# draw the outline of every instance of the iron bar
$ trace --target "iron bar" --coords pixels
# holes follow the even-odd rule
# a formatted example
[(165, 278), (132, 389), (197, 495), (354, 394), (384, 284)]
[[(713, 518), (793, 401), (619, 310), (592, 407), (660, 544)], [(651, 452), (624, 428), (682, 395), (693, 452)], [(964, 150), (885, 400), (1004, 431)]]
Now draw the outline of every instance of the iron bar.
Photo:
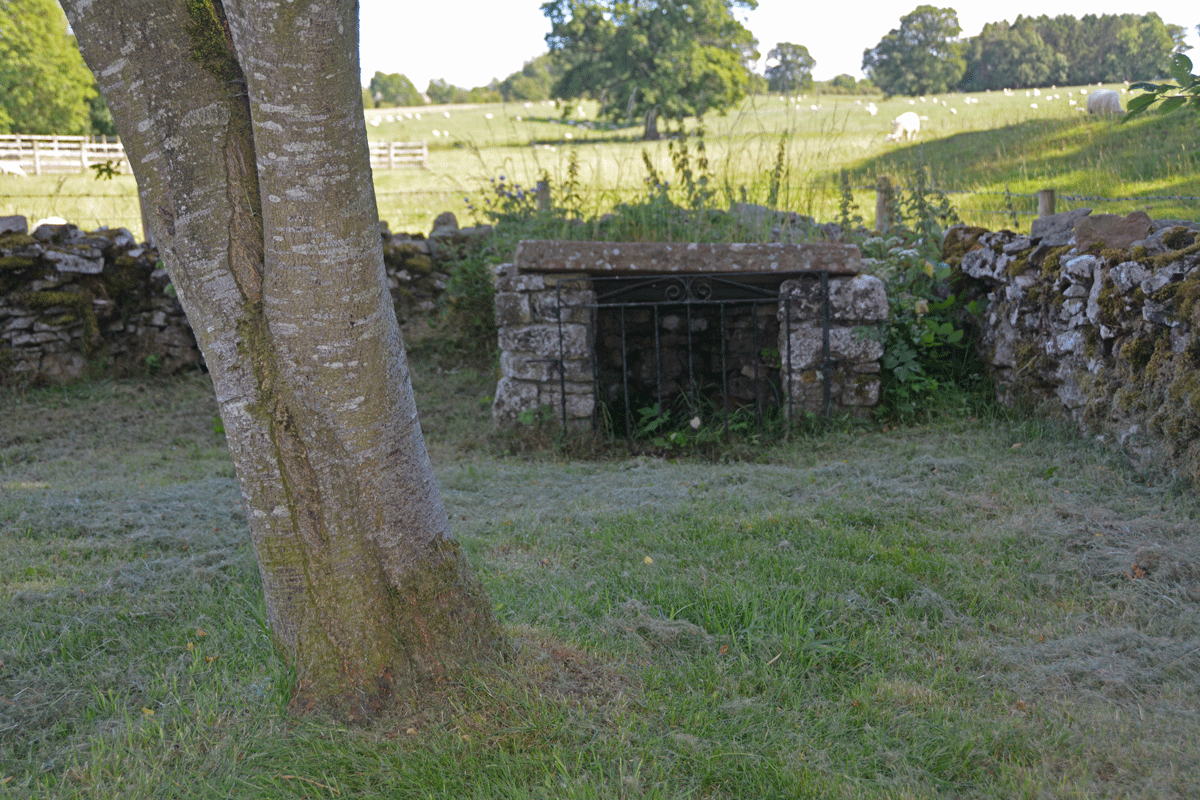
[(564, 435), (567, 429), (567, 408), (565, 382), (565, 346), (563, 332), (562, 293), (562, 280), (556, 282), (556, 314), (559, 337), (559, 360), (558, 365), (560, 388), (560, 400), (562, 420), (562, 428)]
[(720, 336), (722, 391), (722, 397), (724, 424), (724, 436), (729, 437), (729, 402), (726, 343), (725, 330), (725, 305), (719, 305), (720, 321)]
[(823, 270), (819, 273), (820, 279), (821, 302), (822, 308), (822, 368), (823, 390), (823, 415), (825, 420), (830, 419), (831, 403), (831, 388), (830, 333), (830, 310), (828, 281), (829, 273)]
[(753, 350), (750, 361), (753, 371), (753, 376), (755, 403), (756, 433), (761, 436), (762, 430), (762, 407), (761, 388), (759, 380), (759, 368), (760, 344), (757, 311), (757, 306), (752, 304), (750, 308), (753, 333)]
[(786, 338), (786, 362), (787, 424), (785, 431), (790, 432), (791, 426), (794, 422), (793, 397), (793, 373), (794, 367), (792, 359), (791, 314), (791, 297), (790, 293), (784, 300)]
[(653, 309), (654, 336), (655, 346), (656, 388), (656, 405), (657, 415), (661, 417), (663, 412), (663, 403), (662, 390), (663, 386), (662, 377), (662, 367), (660, 333), (659, 306), (655, 305)]
[(632, 419), (630, 405), (627, 356), (626, 327), (626, 308), (621, 306), (620, 313), (621, 341), (621, 362), (627, 437), (627, 442), (632, 448)]

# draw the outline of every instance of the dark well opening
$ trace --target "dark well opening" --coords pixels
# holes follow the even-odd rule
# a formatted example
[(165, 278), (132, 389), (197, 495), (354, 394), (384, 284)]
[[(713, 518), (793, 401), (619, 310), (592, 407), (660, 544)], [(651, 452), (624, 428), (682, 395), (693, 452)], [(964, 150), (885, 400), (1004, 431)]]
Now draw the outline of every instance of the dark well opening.
[(591, 278), (596, 303), (591, 306), (598, 422), (603, 420), (616, 436), (644, 434), (650, 425), (677, 427), (694, 420), (699, 425), (761, 429), (764, 418), (780, 413), (788, 395), (781, 369), (780, 320), (780, 284), (793, 274), (715, 274)]

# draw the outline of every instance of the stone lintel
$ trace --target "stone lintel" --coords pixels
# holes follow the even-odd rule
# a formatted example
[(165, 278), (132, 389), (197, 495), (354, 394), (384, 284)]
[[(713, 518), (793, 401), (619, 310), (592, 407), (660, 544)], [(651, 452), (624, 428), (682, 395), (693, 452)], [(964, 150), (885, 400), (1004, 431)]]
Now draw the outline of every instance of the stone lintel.
[(590, 242), (523, 240), (518, 244), (514, 256), (515, 272), (587, 273), (591, 276), (694, 273), (787, 273), (809, 271), (825, 271), (839, 275), (855, 275), (861, 271), (861, 258), (857, 246), (836, 243), (726, 243)]

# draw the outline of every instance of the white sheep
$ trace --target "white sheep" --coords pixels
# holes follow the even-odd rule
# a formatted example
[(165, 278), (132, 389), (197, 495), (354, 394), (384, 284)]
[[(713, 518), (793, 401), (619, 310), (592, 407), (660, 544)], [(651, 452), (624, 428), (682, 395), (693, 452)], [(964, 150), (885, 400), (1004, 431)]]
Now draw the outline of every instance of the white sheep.
[(1097, 90), (1088, 95), (1086, 103), (1086, 109), (1089, 114), (1121, 114), (1123, 111), (1118, 93), (1111, 90)]
[(22, 168), (18, 162), (0, 161), (0, 173), (13, 175), (19, 177), (27, 177), (27, 173)]
[(906, 141), (911, 141), (920, 129), (920, 118), (913, 112), (904, 112), (893, 121), (893, 132), (886, 137), (888, 141), (899, 141), (903, 135)]

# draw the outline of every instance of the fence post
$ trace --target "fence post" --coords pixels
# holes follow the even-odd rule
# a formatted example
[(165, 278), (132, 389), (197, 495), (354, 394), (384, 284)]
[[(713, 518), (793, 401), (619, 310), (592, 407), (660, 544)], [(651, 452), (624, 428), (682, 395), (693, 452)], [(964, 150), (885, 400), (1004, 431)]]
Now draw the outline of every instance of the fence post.
[(389, 170), (395, 170), (395, 160), (396, 142), (392, 141), (388, 141), (388, 166)]
[(546, 211), (551, 208), (550, 187), (548, 181), (538, 181), (537, 186), (537, 211)]
[(1041, 189), (1038, 194), (1038, 218), (1055, 214), (1055, 189)]
[(876, 190), (875, 230), (880, 233), (886, 233), (891, 227), (894, 212), (893, 205), (893, 191), (889, 176), (878, 176)]
[(41, 175), (41, 161), (39, 144), (36, 138), (32, 140), (32, 143), (34, 167), (35, 175)]

